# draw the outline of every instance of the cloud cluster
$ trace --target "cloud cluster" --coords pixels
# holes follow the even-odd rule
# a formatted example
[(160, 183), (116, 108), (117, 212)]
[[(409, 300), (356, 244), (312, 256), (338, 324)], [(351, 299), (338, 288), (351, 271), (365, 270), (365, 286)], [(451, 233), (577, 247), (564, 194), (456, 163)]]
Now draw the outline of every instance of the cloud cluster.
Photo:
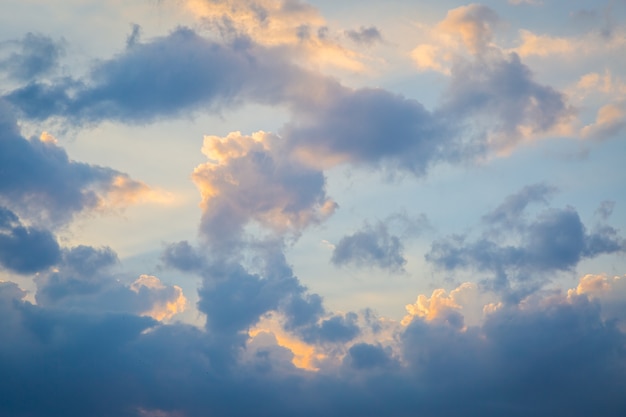
[(44, 132), (40, 138), (25, 139), (18, 128), (17, 121), (8, 106), (0, 101), (0, 192), (0, 203), (32, 222), (49, 225), (64, 224), (81, 211), (106, 207), (123, 206), (151, 192), (145, 184), (131, 179), (125, 174), (110, 168), (78, 162), (70, 159), (64, 149), (58, 145), (54, 137)]
[(541, 184), (526, 187), (517, 193), (510, 196), (497, 208), (483, 217), (486, 228), (479, 239), (471, 240), (465, 235), (453, 235), (433, 242), (430, 252), (426, 255), (426, 259), (438, 266), (447, 270), (470, 268), (474, 270), (491, 274), (489, 285), (500, 291), (508, 292), (512, 295), (519, 291), (523, 295), (540, 287), (549, 276), (560, 271), (571, 271), (582, 259), (595, 257), (600, 255), (626, 251), (626, 241), (616, 229), (606, 224), (599, 224), (589, 230), (582, 222), (577, 211), (571, 207), (559, 209), (552, 208), (539, 212), (532, 221), (526, 217), (525, 208), (532, 202), (546, 202), (546, 198), (555, 191), (552, 187)]
[[(58, 312), (22, 301), (23, 294), (13, 283), (0, 283), (0, 331), (1, 371), (14, 378), (0, 382), (7, 399), (0, 409), (6, 415), (41, 415), (52, 412), (70, 417), (88, 414), (132, 416), (158, 415), (196, 417), (207, 413), (243, 416), (263, 408), (264, 414), (282, 416), (298, 412), (305, 416), (380, 415), (410, 415), (418, 409), (421, 413), (448, 416), (459, 415), (459, 403), (449, 401), (450, 395), (462, 401), (462, 412), (488, 416), (500, 415), (505, 410), (510, 415), (552, 416), (557, 411), (580, 417), (601, 408), (605, 416), (620, 416), (626, 406), (620, 392), (625, 388), (626, 358), (623, 353), (624, 335), (611, 322), (602, 320), (600, 306), (584, 294), (544, 298), (534, 303), (500, 308), (489, 314), (481, 327), (460, 328), (452, 323), (431, 321), (415, 318), (397, 334), (398, 354), (382, 345), (363, 342), (352, 343), (339, 366), (314, 372), (301, 370), (290, 364), (292, 356), (286, 348), (268, 343), (245, 361), (225, 362), (215, 336), (181, 324), (158, 326), (151, 319), (127, 315), (101, 315)], [(31, 387), (28, 398), (18, 395), (27, 385)], [(40, 368), (53, 363), (44, 374)], [(232, 401), (243, 396), (247, 402)]]

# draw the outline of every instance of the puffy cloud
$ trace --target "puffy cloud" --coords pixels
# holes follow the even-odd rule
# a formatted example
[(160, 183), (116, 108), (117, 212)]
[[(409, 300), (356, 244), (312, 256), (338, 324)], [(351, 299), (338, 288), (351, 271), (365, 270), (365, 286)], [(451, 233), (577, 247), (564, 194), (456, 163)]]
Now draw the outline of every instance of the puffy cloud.
[(0, 266), (15, 272), (22, 274), (34, 273), (53, 265), (60, 259), (61, 251), (54, 235), (47, 230), (24, 226), (16, 214), (0, 205)]
[(516, 54), (502, 55), (495, 51), (493, 57), (471, 61), (460, 60), (451, 69), (452, 78), (442, 108), (445, 113), (472, 120), (471, 126), (486, 135), (490, 148), (500, 152), (508, 152), (523, 139), (532, 139), (559, 129), (568, 123), (574, 113), (563, 94), (549, 86), (540, 84), (536, 82), (530, 69), (524, 65)]
[[(91, 413), (134, 417), (148, 415), (197, 417), (208, 413), (245, 416), (262, 406), (272, 415), (341, 416), (411, 415), (417, 410), (427, 415), (458, 416), (458, 402), (450, 403), (450, 395), (462, 402), (463, 414), (494, 416), (501, 414), (551, 416), (557, 410), (576, 417), (601, 409), (606, 416), (621, 416), (625, 405), (621, 394), (625, 385), (624, 334), (609, 321), (602, 320), (600, 305), (583, 297), (545, 297), (538, 302), (504, 307), (489, 314), (482, 325), (463, 329), (444, 323), (416, 318), (396, 335), (397, 355), (381, 344), (360, 342), (348, 344), (342, 366), (330, 368), (319, 366), (317, 372), (300, 370), (291, 364), (294, 355), (285, 347), (289, 342), (259, 331), (245, 349), (255, 353), (248, 356), (243, 350), (233, 362), (224, 362), (219, 340), (211, 333), (177, 323), (157, 326), (152, 319), (126, 315), (101, 315), (54, 311), (22, 301), (23, 293), (13, 284), (0, 282), (0, 309), (4, 315), (0, 325), (0, 371), (16, 378), (0, 381), (0, 387), (9, 399), (0, 403), (0, 412), (9, 415), (42, 415), (52, 412), (74, 417)], [(30, 386), (28, 398), (17, 395)], [(244, 405), (232, 399), (246, 397)], [(536, 399), (528, 404), (528, 396)]]
[(36, 300), (38, 305), (66, 309), (76, 309), (80, 311), (95, 313), (109, 312), (126, 313), (149, 316), (157, 320), (168, 320), (186, 308), (186, 300), (179, 286), (165, 286), (156, 276), (142, 275), (130, 285), (125, 285), (111, 269), (118, 263), (117, 256), (110, 248), (95, 248), (87, 246), (79, 246), (63, 250), (61, 261), (48, 271), (40, 273), (35, 279), (37, 286)]
[(10, 77), (22, 81), (28, 81), (38, 77), (49, 73), (57, 67), (59, 60), (64, 52), (64, 41), (57, 42), (50, 38), (41, 34), (33, 33), (28, 32), (21, 40), (4, 42), (0, 44), (0, 48), (18, 49), (9, 54), (6, 58), (0, 58), (0, 71), (6, 71)]
[[(331, 262), (337, 266), (352, 264), (359, 266), (373, 266), (397, 272), (403, 271), (406, 261), (402, 239), (411, 235), (415, 235), (429, 225), (424, 215), (415, 219), (410, 219), (405, 215), (399, 215), (391, 216), (384, 221), (379, 221), (373, 226), (367, 223), (361, 229), (350, 235), (344, 236), (334, 247)], [(400, 229), (396, 233), (395, 229)]]
[(135, 42), (122, 52), (112, 58), (96, 63), (85, 80), (77, 80), (65, 77), (49, 83), (32, 82), (7, 93), (4, 98), (18, 108), (25, 117), (41, 120), (56, 116), (64, 117), (78, 123), (89, 123), (113, 120), (129, 123), (143, 123), (167, 116), (180, 116), (200, 109), (213, 110), (236, 103), (243, 97), (266, 103), (285, 101), (297, 90), (298, 81), (305, 77), (311, 82), (316, 82), (316, 78), (290, 64), (279, 51), (272, 51), (247, 41), (236, 39), (230, 44), (218, 43), (199, 36), (196, 32), (186, 28), (179, 28), (166, 36), (153, 39), (147, 42)]
[(438, 24), (437, 29), (447, 35), (459, 38), (464, 45), (472, 54), (479, 55), (485, 53), (492, 40), (494, 27), (500, 23), (500, 18), (494, 11), (485, 5), (477, 4), (471, 4), (466, 6), (462, 6), (448, 11), (446, 18)]
[(626, 307), (623, 302), (626, 298), (626, 276), (615, 276), (611, 277), (605, 274), (587, 274), (581, 278), (577, 287), (568, 291), (568, 297), (571, 301), (574, 296), (585, 296), (592, 300), (598, 301), (601, 306), (601, 314), (604, 320), (617, 320), (622, 330), (626, 331)]
[(141, 297), (148, 298), (151, 305), (150, 309), (139, 313), (145, 316), (149, 316), (159, 321), (170, 319), (175, 315), (185, 310), (187, 301), (183, 294), (182, 289), (175, 285), (169, 288), (161, 282), (157, 277), (149, 275), (142, 275), (130, 285), (130, 289), (136, 293)]
[(361, 26), (358, 30), (346, 30), (345, 35), (355, 43), (370, 46), (376, 43), (382, 41), (382, 36), (379, 30), (375, 26), (365, 27)]
[(401, 170), (424, 176), (429, 167), (435, 162), (458, 159), (463, 152), (470, 152), (456, 143), (452, 126), (446, 126), (418, 102), (380, 89), (366, 89), (352, 90), (344, 89), (324, 105), (305, 112), (286, 127), (283, 136), (287, 138), (295, 153), (301, 160), (310, 165), (320, 167), (328, 167), (345, 162), (373, 167), (386, 167), (391, 172)]
[(562, 93), (536, 81), (530, 69), (520, 59), (520, 53), (505, 50), (493, 42), (495, 28), (502, 22), (495, 11), (484, 5), (472, 4), (450, 10), (445, 18), (432, 31), (433, 42), (419, 45), (410, 53), (420, 70), (434, 70), (450, 75), (450, 82), (437, 114), (449, 122), (466, 123), (465, 134), (476, 137), (469, 140), (501, 153), (509, 152), (522, 139), (531, 139), (555, 132), (566, 131), (573, 115), (573, 110)]
[(246, 137), (239, 132), (233, 132), (225, 137), (207, 136), (204, 141), (203, 152), (210, 161), (195, 168), (192, 178), (201, 192), (203, 213), (201, 229), (212, 242), (226, 241), (238, 238), (246, 224), (252, 221), (279, 233), (288, 232), (298, 232), (309, 224), (318, 222), (333, 213), (337, 205), (325, 194), (325, 178), (322, 172), (302, 165), (287, 156), (282, 149), (281, 137), (263, 132), (258, 132)]
[[(467, 236), (451, 236), (433, 242), (430, 252), (426, 255), (426, 259), (447, 270), (470, 268), (490, 272), (494, 275), (493, 287), (502, 291), (521, 291), (522, 296), (526, 291), (532, 291), (542, 284), (536, 280), (550, 273), (572, 270), (582, 259), (595, 257), (604, 254), (623, 252), (626, 248), (626, 241), (617, 230), (605, 224), (600, 224), (588, 231), (575, 209), (569, 207), (562, 209), (548, 209), (537, 214), (534, 220), (527, 220), (523, 214), (523, 210), (529, 202), (541, 201), (553, 190), (543, 185), (536, 185), (525, 188), (518, 193), (507, 198), (503, 204), (483, 218), (489, 223), (487, 229), (480, 238), (474, 241), (468, 241)], [(514, 284), (518, 289), (511, 289)]]
[(0, 190), (0, 202), (21, 216), (38, 223), (55, 225), (69, 221), (78, 212), (101, 207), (125, 205), (153, 192), (144, 184), (131, 179), (125, 174), (113, 169), (79, 162), (71, 160), (63, 148), (59, 146), (53, 136), (46, 132), (39, 138), (26, 139), (21, 134), (12, 113), (4, 103), (0, 102)]

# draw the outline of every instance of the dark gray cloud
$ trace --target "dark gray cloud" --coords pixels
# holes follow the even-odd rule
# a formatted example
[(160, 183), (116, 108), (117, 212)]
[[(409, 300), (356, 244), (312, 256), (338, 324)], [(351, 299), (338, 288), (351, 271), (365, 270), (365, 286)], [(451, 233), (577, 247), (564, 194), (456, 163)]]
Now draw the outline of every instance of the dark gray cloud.
[(581, 296), (566, 302), (547, 298), (532, 306), (503, 308), (489, 315), (484, 325), (464, 330), (442, 323), (430, 323), (416, 318), (398, 335), (403, 361), (397, 362), (382, 346), (360, 343), (351, 345), (343, 366), (316, 372), (301, 371), (288, 364), (289, 356), (261, 353), (245, 361), (237, 355), (225, 363), (219, 339), (209, 332), (180, 324), (158, 325), (151, 319), (127, 315), (100, 315), (51, 310), (22, 301), (23, 293), (13, 284), (0, 282), (0, 353), (0, 372), (12, 378), (3, 378), (0, 387), (7, 400), (0, 402), (0, 413), (11, 417), (54, 415), (77, 417), (85, 415), (135, 417), (153, 414), (193, 417), (212, 415), (246, 416), (263, 410), (262, 415), (345, 416), (408, 416), (416, 414), (446, 416), (470, 415), (493, 416), (551, 416), (562, 413), (569, 416), (586, 416), (602, 410), (602, 416), (621, 417), (626, 409), (622, 393), (626, 387), (625, 335), (612, 323), (601, 320), (600, 306)]
[(382, 41), (382, 36), (379, 30), (375, 26), (365, 27), (361, 26), (358, 30), (349, 30), (345, 31), (345, 35), (354, 42), (360, 44), (370, 46), (376, 43)]
[[(0, 100), (0, 168), (0, 203), (31, 221), (44, 223), (49, 226), (65, 222), (78, 212), (97, 207), (115, 187), (115, 180), (121, 178), (128, 181), (127, 186), (143, 188), (144, 185), (130, 179), (124, 174), (113, 169), (74, 161), (70, 159), (64, 149), (56, 144), (54, 140), (47, 137), (26, 139), (21, 135), (16, 120), (7, 105)], [(120, 192), (127, 191), (120, 188)]]
[(376, 368), (389, 366), (393, 361), (389, 353), (382, 346), (363, 343), (356, 343), (348, 351), (348, 356), (343, 360), (346, 362), (352, 367), (359, 370)]
[(554, 191), (549, 187), (541, 184), (527, 187), (506, 199), (504, 203), (483, 218), (488, 223), (488, 227), (481, 237), (473, 241), (462, 235), (450, 236), (433, 242), (430, 251), (425, 258), (439, 267), (449, 270), (471, 268), (492, 273), (495, 279), (493, 283), (497, 289), (509, 291), (512, 284), (523, 284), (535, 289), (542, 284), (537, 279), (556, 272), (573, 270), (582, 259), (595, 257), (599, 255), (626, 251), (626, 241), (617, 230), (608, 225), (598, 225), (590, 230), (583, 224), (577, 211), (570, 207), (562, 209), (549, 209), (539, 212), (533, 220), (526, 219), (523, 212), (528, 203), (535, 201), (545, 201), (545, 197)]
[(363, 227), (355, 233), (342, 237), (333, 250), (331, 261), (335, 266), (342, 266), (351, 264), (361, 267), (366, 266), (387, 269), (394, 272), (402, 272), (406, 263), (403, 240), (409, 237), (413, 237), (429, 226), (428, 221), (424, 215), (416, 218), (411, 218), (404, 214), (395, 214), (382, 221), (378, 221), (373, 226), (366, 222)]
[(0, 266), (17, 273), (24, 274), (34, 273), (45, 269), (55, 264), (60, 258), (61, 252), (55, 236), (47, 230), (24, 226), (13, 212), (4, 207), (0, 206)]
[(13, 41), (7, 41), (0, 45), (0, 51), (2, 51), (2, 47), (10, 49), (17, 49), (4, 58), (0, 57), (0, 71), (6, 71), (10, 77), (20, 81), (30, 81), (40, 76), (48, 74), (58, 66), (59, 60), (64, 55), (64, 41), (56, 41), (44, 35), (35, 33), (27, 33), (22, 39)]

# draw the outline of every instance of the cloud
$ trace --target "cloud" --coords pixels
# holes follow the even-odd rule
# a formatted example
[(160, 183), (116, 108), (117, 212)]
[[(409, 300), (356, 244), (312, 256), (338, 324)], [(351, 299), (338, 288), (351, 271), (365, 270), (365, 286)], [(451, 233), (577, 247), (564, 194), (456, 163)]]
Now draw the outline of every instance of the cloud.
[(285, 49), (293, 57), (312, 66), (346, 69), (352, 71), (363, 71), (362, 56), (341, 44), (339, 39), (331, 34), (326, 21), (315, 7), (307, 3), (297, 0), (187, 0), (187, 7), (209, 27), (215, 30), (227, 39), (235, 37), (245, 37), (260, 45), (268, 47)]
[(518, 193), (507, 198), (504, 203), (493, 212), (484, 217), (485, 221), (489, 222), (488, 227), (481, 237), (473, 241), (468, 241), (467, 236), (461, 235), (450, 236), (433, 242), (430, 252), (426, 256), (427, 260), (442, 268), (449, 270), (472, 268), (482, 272), (489, 272), (493, 274), (492, 288), (513, 294), (517, 291), (533, 291), (545, 284), (537, 279), (556, 272), (572, 270), (582, 259), (595, 257), (604, 254), (623, 252), (626, 248), (626, 241), (617, 230), (606, 224), (597, 225), (589, 231), (582, 222), (577, 211), (570, 207), (562, 209), (548, 209), (538, 213), (534, 220), (526, 220), (523, 210), (529, 202), (542, 201), (548, 193), (554, 192), (548, 187), (542, 184), (527, 187)]
[(528, 140), (549, 133), (567, 123), (573, 115), (573, 110), (563, 94), (549, 86), (540, 84), (536, 82), (530, 69), (524, 65), (516, 54), (502, 55), (497, 51), (492, 57), (470, 61), (459, 61), (451, 68), (452, 78), (444, 99), (443, 110), (447, 115), (456, 115), (465, 119), (473, 118), (474, 128), (481, 134), (486, 135), (489, 147), (498, 152), (508, 152), (523, 139)]
[(24, 274), (35, 273), (55, 264), (60, 258), (61, 252), (55, 236), (47, 230), (24, 226), (13, 212), (4, 207), (0, 206), (0, 266), (17, 273)]
[(217, 43), (204, 38), (188, 28), (179, 28), (168, 35), (145, 42), (136, 41), (122, 52), (110, 59), (97, 62), (84, 80), (62, 78), (51, 83), (33, 82), (9, 92), (3, 97), (19, 109), (25, 117), (41, 120), (56, 116), (65, 117), (77, 123), (95, 123), (107, 120), (114, 120), (129, 123), (144, 123), (163, 117), (183, 116), (200, 108), (214, 110), (237, 103), (243, 95), (264, 102), (276, 102), (292, 84), (288, 82), (285, 88), (284, 83), (300, 75), (303, 70), (297, 70), (276, 53), (243, 40), (228, 44)]
[(599, 141), (606, 140), (616, 136), (623, 131), (626, 126), (626, 102), (623, 101), (604, 105), (598, 110), (595, 122), (583, 127), (580, 132), (583, 139)]
[(345, 35), (355, 43), (370, 46), (378, 42), (382, 42), (382, 36), (379, 30), (375, 26), (365, 27), (361, 26), (358, 30), (349, 30), (345, 31)]
[[(521, 52), (507, 51), (493, 42), (495, 29), (503, 23), (495, 11), (484, 5), (472, 4), (450, 10), (445, 19), (436, 25), (431, 34), (432, 42), (419, 45), (412, 51), (411, 55), (419, 69), (439, 71), (450, 76), (450, 81), (436, 115), (451, 123), (465, 124), (466, 142), (476, 142), (497, 153), (507, 153), (522, 140), (529, 140), (567, 129), (574, 112), (565, 95), (549, 86), (538, 83), (530, 69), (520, 59)], [(530, 33), (522, 32), (529, 40)]]
[(59, 65), (59, 59), (64, 55), (64, 41), (57, 42), (50, 38), (41, 34), (28, 32), (21, 40), (7, 41), (0, 44), (0, 48), (18, 49), (5, 58), (0, 58), (0, 71), (6, 71), (9, 76), (20, 81), (29, 81), (52, 72)]
[[(238, 354), (234, 362), (224, 362), (219, 340), (211, 333), (181, 324), (157, 325), (153, 319), (128, 315), (99, 315), (50, 310), (21, 300), (23, 293), (14, 283), (0, 283), (0, 335), (0, 371), (16, 378), (0, 381), (0, 387), (9, 399), (0, 403), (0, 412), (9, 415), (41, 415), (52, 412), (72, 417), (89, 414), (132, 416), (176, 416), (199, 417), (208, 413), (247, 416), (262, 405), (269, 415), (284, 416), (300, 411), (309, 416), (382, 415), (409, 415), (417, 410), (425, 414), (448, 416), (458, 415), (458, 402), (450, 403), (450, 396), (462, 401), (463, 413), (496, 417), (506, 410), (509, 415), (554, 415), (555, 410), (577, 417), (601, 408), (606, 416), (620, 416), (624, 407), (621, 387), (625, 387), (624, 334), (615, 325), (602, 319), (600, 305), (583, 295), (542, 297), (536, 302), (503, 307), (488, 315), (482, 325), (463, 329), (446, 323), (416, 318), (396, 335), (397, 355), (378, 343), (349, 343), (343, 365), (329, 369), (322, 366), (315, 372), (298, 369), (291, 362), (292, 356), (269, 335), (261, 345), (261, 333), (256, 333), (254, 355)], [(28, 398), (18, 395), (26, 386), (31, 387)], [(244, 396), (247, 401), (241, 404), (233, 399)], [(47, 372), (41, 372), (41, 367), (51, 363)], [(529, 405), (528, 395), (536, 399)]]
[(462, 6), (448, 11), (446, 18), (438, 24), (437, 30), (454, 37), (458, 37), (466, 48), (474, 55), (480, 55), (486, 52), (492, 41), (494, 27), (500, 24), (500, 19), (496, 12), (484, 5), (478, 4), (471, 4), (466, 6)]
[(366, 89), (352, 90), (344, 89), (325, 105), (302, 113), (297, 119), (286, 126), (282, 135), (287, 138), (295, 154), (304, 162), (313, 166), (329, 167), (342, 163), (348, 163), (378, 168), (385, 167), (391, 172), (398, 170), (410, 172), (419, 176), (424, 175), (429, 167), (436, 162), (457, 159), (466, 149), (461, 150), (452, 133), (453, 128), (446, 126), (418, 102), (380, 89)]
[(143, 183), (130, 179), (127, 175), (113, 169), (79, 162), (71, 160), (63, 148), (59, 146), (51, 135), (45, 132), (40, 138), (34, 137), (28, 140), (22, 136), (13, 115), (6, 105), (0, 102), (0, 165), (3, 169), (0, 173), (0, 202), (22, 217), (34, 222), (49, 225), (63, 224), (71, 219), (77, 212), (104, 207), (116, 207), (123, 206), (152, 191)]
[[(374, 226), (366, 223), (360, 230), (345, 236), (334, 246), (331, 261), (335, 266), (343, 266), (351, 264), (362, 267), (366, 266), (387, 269), (393, 272), (403, 272), (406, 261), (404, 254), (404, 245), (402, 239), (406, 237), (416, 235), (429, 225), (424, 215), (413, 220), (402, 214), (389, 216), (385, 221), (378, 221)], [(395, 229), (400, 229), (396, 233)]]
[(393, 361), (389, 353), (382, 346), (363, 343), (358, 343), (351, 346), (349, 350), (346, 359), (351, 367), (359, 370), (386, 367), (393, 363)]
[(39, 306), (76, 310), (91, 313), (126, 313), (149, 316), (159, 321), (170, 319), (177, 313), (184, 311), (187, 302), (180, 287), (164, 285), (156, 276), (142, 275), (130, 284), (123, 283), (112, 269), (118, 262), (117, 255), (109, 248), (94, 248), (86, 245), (63, 249), (61, 260), (50, 270), (40, 273), (35, 279), (37, 286), (36, 301)]
[(201, 230), (210, 241), (216, 242), (237, 239), (243, 231), (243, 227), (251, 221), (279, 233), (291, 232), (297, 233), (310, 224), (317, 223), (332, 214), (338, 205), (325, 194), (325, 178), (322, 172), (302, 165), (285, 154), (281, 138), (275, 135), (263, 132), (257, 132), (248, 137), (238, 132), (232, 132), (227, 137), (205, 136), (203, 152), (210, 161), (195, 168), (192, 179), (201, 191), (203, 212)]

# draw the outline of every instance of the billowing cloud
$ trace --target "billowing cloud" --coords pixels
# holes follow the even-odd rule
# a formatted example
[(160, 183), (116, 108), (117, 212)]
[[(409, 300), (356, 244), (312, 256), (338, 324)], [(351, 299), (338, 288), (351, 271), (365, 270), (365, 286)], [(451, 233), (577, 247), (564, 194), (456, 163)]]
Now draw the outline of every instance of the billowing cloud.
[[(256, 333), (257, 346), (249, 346), (256, 354), (225, 363), (216, 340), (211, 334), (180, 324), (156, 326), (151, 319), (125, 315), (87, 315), (69, 311), (60, 313), (22, 301), (23, 294), (15, 284), (0, 283), (0, 308), (2, 312), (0, 350), (3, 354), (0, 368), (4, 374), (22, 376), (0, 382), (0, 386), (10, 400), (0, 403), (0, 410), (7, 415), (42, 415), (51, 411), (71, 417), (94, 413), (130, 416), (161, 415), (201, 416), (207, 413), (246, 416), (262, 405), (267, 412), (277, 416), (291, 415), (299, 409), (309, 416), (380, 415), (410, 415), (417, 409), (424, 413), (446, 416), (458, 415), (458, 405), (449, 401), (450, 395), (463, 400), (463, 413), (490, 416), (501, 415), (502, 410), (518, 415), (552, 415), (555, 409), (573, 416), (583, 416), (601, 407), (604, 415), (618, 417), (624, 409), (622, 393), (626, 360), (623, 352), (624, 334), (609, 321), (603, 321), (598, 303), (589, 301), (586, 295), (547, 297), (535, 302), (501, 308), (488, 315), (481, 326), (460, 328), (449, 323), (416, 318), (397, 335), (398, 355), (382, 345), (360, 342), (350, 345), (342, 365), (328, 370), (322, 366), (315, 372), (300, 370), (290, 363), (294, 356), (268, 336), (260, 346), (262, 333)], [(40, 366), (53, 360), (54, 366), (47, 373), (40, 372)], [(31, 388), (28, 399), (18, 395), (27, 383)], [(243, 395), (247, 400), (243, 405), (231, 400)], [(528, 404), (529, 394), (536, 400)], [(64, 377), (70, 372), (75, 378)]]
[(325, 194), (325, 178), (322, 172), (302, 165), (291, 159), (281, 150), (284, 146), (280, 137), (264, 132), (257, 132), (250, 136), (243, 135), (239, 132), (233, 132), (225, 137), (209, 136), (205, 137), (203, 152), (210, 161), (195, 168), (192, 178), (201, 191), (203, 215), (201, 228), (208, 238), (215, 242), (236, 239), (245, 225), (252, 221), (277, 232), (298, 232), (311, 223), (316, 223), (332, 214), (337, 205)]
[(573, 115), (573, 110), (565, 95), (549, 86), (540, 84), (535, 80), (531, 70), (522, 62), (518, 53), (507, 51), (493, 42), (495, 28), (502, 23), (495, 11), (484, 5), (473, 4), (451, 10), (444, 19), (433, 30), (433, 43), (419, 44), (411, 53), (418, 67), (423, 70), (436, 70), (450, 75), (451, 79), (439, 110), (442, 118), (466, 121), (468, 134), (484, 138), (489, 148), (498, 152), (508, 152), (522, 139), (532, 139), (556, 131), (564, 131)]
[(81, 211), (103, 207), (116, 207), (123, 206), (152, 192), (145, 184), (131, 179), (125, 174), (110, 168), (78, 162), (70, 159), (64, 149), (57, 144), (53, 136), (47, 133), (28, 139), (23, 137), (11, 112), (5, 104), (0, 102), (0, 176), (0, 202), (21, 216), (38, 223), (47, 224), (57, 224), (67, 222), (75, 214)]
[(493, 287), (499, 290), (510, 291), (513, 285), (522, 291), (533, 290), (544, 284), (535, 280), (549, 273), (572, 270), (582, 259), (595, 257), (600, 255), (626, 251), (626, 241), (617, 230), (607, 224), (600, 224), (589, 230), (582, 222), (577, 211), (570, 207), (562, 209), (548, 209), (538, 213), (533, 221), (526, 219), (523, 210), (529, 202), (543, 201), (552, 190), (544, 185), (528, 186), (518, 193), (507, 198), (504, 203), (491, 213), (484, 217), (488, 227), (481, 237), (473, 241), (461, 234), (434, 241), (426, 259), (447, 270), (469, 268), (493, 274)]
[(55, 236), (47, 230), (24, 226), (16, 214), (0, 205), (0, 266), (15, 272), (23, 274), (34, 273), (55, 264), (60, 258), (61, 252)]
[(325, 105), (303, 113), (297, 120), (286, 126), (283, 136), (287, 137), (297, 156), (307, 164), (320, 167), (328, 167), (347, 162), (352, 164), (387, 168), (391, 171), (400, 170), (410, 172), (416, 175), (424, 175), (429, 167), (436, 162), (457, 159), (469, 151), (456, 143), (453, 131), (454, 126), (446, 126), (418, 102), (380, 89), (369, 89), (349, 90), (345, 89)]
[(39, 306), (76, 310), (91, 313), (126, 313), (149, 316), (157, 320), (166, 320), (185, 310), (186, 300), (180, 287), (164, 285), (156, 276), (142, 275), (132, 283), (126, 284), (120, 280), (121, 276), (112, 270), (118, 261), (117, 256), (110, 248), (95, 248), (87, 246), (78, 246), (63, 250), (61, 261), (48, 271), (42, 272), (34, 279), (37, 285), (36, 301)]

